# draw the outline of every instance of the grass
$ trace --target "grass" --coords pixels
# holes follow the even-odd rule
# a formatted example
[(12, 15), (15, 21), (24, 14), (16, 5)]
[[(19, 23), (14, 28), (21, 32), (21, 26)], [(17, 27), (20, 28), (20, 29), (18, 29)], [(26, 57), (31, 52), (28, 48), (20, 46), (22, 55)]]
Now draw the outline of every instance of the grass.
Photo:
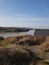
[[(13, 44), (26, 45), (30, 46), (35, 45), (39, 45), (46, 40), (45, 39), (45, 38), (40, 36), (36, 36), (26, 35), (19, 35), (21, 36), (14, 37), (10, 37), (3, 40), (2, 43), (3, 46), (5, 46), (9, 44)], [(4, 45), (4, 44), (5, 44), (6, 45)]]
[(47, 36), (45, 40), (45, 42), (43, 42), (40, 46), (43, 51), (48, 52), (49, 52), (49, 36)]
[[(31, 35), (21, 35), (16, 37), (9, 37), (1, 41), (0, 41), (1, 42), (1, 45), (0, 45), (0, 65), (49, 65), (47, 63), (44, 63), (44, 61), (43, 60), (44, 60), (44, 55), (46, 52), (45, 51), (48, 48), (46, 47), (47, 44), (46, 42), (49, 42), (49, 37), (48, 36), (31, 36)], [(43, 60), (37, 60), (37, 62), (35, 62), (36, 61), (31, 59), (31, 57), (30, 54), (29, 54), (31, 50), (34, 50), (35, 49), (36, 50), (36, 48), (35, 47), (33, 48), (33, 46), (39, 46), (42, 51), (40, 56), (39, 56), (40, 58), (43, 58)], [(36, 55), (38, 57), (37, 55), (39, 54), (33, 52), (34, 55)], [(30, 51), (27, 51), (28, 48)], [(39, 52), (39, 51), (36, 51), (36, 52)], [(48, 47), (49, 47), (49, 46)], [(41, 57), (40, 57), (41, 56)]]

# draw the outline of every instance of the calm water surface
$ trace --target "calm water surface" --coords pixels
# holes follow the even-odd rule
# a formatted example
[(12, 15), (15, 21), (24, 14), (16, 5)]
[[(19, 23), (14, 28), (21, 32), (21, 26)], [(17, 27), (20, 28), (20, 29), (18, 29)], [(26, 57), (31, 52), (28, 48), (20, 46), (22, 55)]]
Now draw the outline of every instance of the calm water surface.
[(3, 36), (5, 38), (13, 36), (22, 35), (28, 34), (33, 35), (34, 35), (34, 30), (30, 30), (29, 32), (23, 32), (19, 33), (21, 32), (17, 33), (16, 32), (8, 33), (0, 33), (0, 36)]

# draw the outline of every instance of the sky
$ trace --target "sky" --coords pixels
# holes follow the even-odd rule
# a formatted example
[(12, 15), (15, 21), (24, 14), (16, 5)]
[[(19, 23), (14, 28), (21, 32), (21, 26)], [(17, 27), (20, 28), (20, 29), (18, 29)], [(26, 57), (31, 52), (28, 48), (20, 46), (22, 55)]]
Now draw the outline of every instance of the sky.
[(25, 27), (38, 28), (48, 28), (49, 30), (49, 0), (0, 0), (0, 26), (11, 27)]

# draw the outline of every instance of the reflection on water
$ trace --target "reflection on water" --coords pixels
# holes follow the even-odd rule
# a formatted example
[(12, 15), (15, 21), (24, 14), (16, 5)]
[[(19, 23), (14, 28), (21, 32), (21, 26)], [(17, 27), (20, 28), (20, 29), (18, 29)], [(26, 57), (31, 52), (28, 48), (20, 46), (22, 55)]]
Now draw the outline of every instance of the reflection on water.
[(23, 32), (15, 33), (17, 32), (7, 33), (0, 33), (0, 36), (2, 36), (6, 38), (8, 37), (20, 35), (31, 34), (29, 35), (34, 35), (34, 30), (31, 30), (27, 32)]

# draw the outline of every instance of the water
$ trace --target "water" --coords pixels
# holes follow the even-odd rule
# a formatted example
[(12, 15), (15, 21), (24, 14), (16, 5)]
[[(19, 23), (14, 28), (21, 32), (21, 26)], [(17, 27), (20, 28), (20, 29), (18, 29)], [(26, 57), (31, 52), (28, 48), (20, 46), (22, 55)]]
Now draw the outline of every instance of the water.
[(22, 35), (28, 34), (33, 35), (34, 35), (34, 30), (31, 30), (27, 32), (23, 32), (15, 33), (17, 32), (7, 33), (0, 33), (0, 36), (3, 36), (5, 38), (13, 36)]

